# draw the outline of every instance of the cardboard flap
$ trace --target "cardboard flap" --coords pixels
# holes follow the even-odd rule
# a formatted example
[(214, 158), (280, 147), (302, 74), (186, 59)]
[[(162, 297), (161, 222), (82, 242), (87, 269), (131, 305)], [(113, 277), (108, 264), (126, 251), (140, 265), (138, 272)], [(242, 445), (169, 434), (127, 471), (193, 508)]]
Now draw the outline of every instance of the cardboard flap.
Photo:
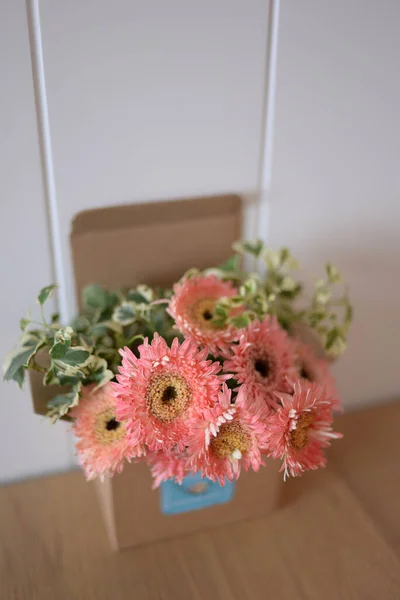
[(82, 211), (75, 216), (72, 223), (72, 233), (77, 234), (103, 230), (151, 225), (158, 223), (166, 223), (205, 218), (212, 219), (213, 217), (224, 216), (238, 211), (242, 200), (236, 195), (224, 195), (186, 199), (181, 199), (116, 206)]
[(84, 211), (74, 218), (71, 236), (71, 244), (78, 301), (83, 287), (91, 283), (97, 283), (112, 288), (133, 286), (142, 283), (150, 285), (170, 285), (181, 277), (185, 271), (192, 267), (203, 269), (221, 263), (231, 255), (233, 242), (241, 236), (241, 199), (235, 194), (186, 200), (165, 201)]

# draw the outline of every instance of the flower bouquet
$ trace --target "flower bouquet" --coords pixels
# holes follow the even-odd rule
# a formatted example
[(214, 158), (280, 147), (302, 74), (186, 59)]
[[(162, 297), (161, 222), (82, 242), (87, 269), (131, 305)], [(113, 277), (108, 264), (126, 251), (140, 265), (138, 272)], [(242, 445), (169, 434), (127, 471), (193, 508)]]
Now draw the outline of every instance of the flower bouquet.
[[(67, 386), (65, 393), (56, 393), (48, 404), (48, 416), (53, 422), (60, 418), (69, 419), (77, 440), (76, 451), (87, 479), (104, 478), (121, 472), (126, 461), (145, 461), (151, 470), (155, 488), (169, 479), (181, 484), (188, 475), (196, 473), (220, 485), (238, 479), (242, 470), (258, 471), (268, 457), (277, 459), (285, 478), (326, 465), (324, 451), (332, 439), (341, 437), (332, 427), (334, 413), (341, 405), (328, 365), (329, 358), (335, 358), (344, 351), (352, 312), (347, 293), (334, 293), (341, 280), (338, 270), (328, 263), (325, 278), (317, 279), (310, 294), (292, 274), (297, 266), (288, 249), (273, 252), (259, 241), (234, 243), (235, 255), (220, 266), (202, 271), (191, 269), (170, 290), (140, 285), (133, 289), (110, 291), (94, 284), (84, 289), (83, 310), (69, 326), (61, 326), (57, 313), (46, 319), (44, 308), (56, 286), (43, 288), (37, 297), (42, 320), (21, 319), (22, 335), (18, 346), (8, 357), (4, 366), (4, 377), (22, 386), (26, 371), (40, 371), (45, 386)], [(303, 327), (313, 333), (313, 347), (301, 340), (298, 333)]]

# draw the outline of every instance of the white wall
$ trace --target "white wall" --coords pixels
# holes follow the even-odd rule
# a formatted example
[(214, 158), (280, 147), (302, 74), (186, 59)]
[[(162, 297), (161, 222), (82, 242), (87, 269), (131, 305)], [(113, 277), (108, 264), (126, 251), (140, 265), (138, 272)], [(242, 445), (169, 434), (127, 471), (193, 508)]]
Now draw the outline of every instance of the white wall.
[[(19, 336), (19, 319), (26, 315), (29, 304), (33, 305), (38, 290), (52, 279), (49, 249), (36, 126), (25, 2), (21, 0), (9, 0), (0, 4), (0, 74), (1, 78), (0, 111), (0, 190), (1, 206), (0, 229), (0, 276), (2, 284), (2, 292), (0, 296), (0, 354), (2, 361)], [(5, 481), (56, 469), (64, 469), (72, 463), (66, 428), (64, 422), (52, 427), (43, 419), (32, 413), (29, 390), (21, 391), (14, 385), (0, 382), (0, 420), (2, 427), (0, 438), (0, 481)]]
[(304, 266), (318, 273), (327, 257), (336, 262), (351, 285), (355, 316), (348, 352), (335, 369), (346, 405), (354, 406), (400, 396), (400, 284), (399, 275), (400, 253), (400, 80), (399, 76), (400, 56), (400, 3), (396, 0), (282, 0), (280, 9), (274, 146), (272, 170), (270, 238), (272, 244), (289, 244), (299, 256)]
[(68, 292), (67, 307), (73, 307), (73, 289), (68, 237), (71, 219), (75, 213), (84, 209), (138, 201), (232, 191), (257, 190), (262, 125), (269, 0), (204, 0), (200, 2), (184, 0), (152, 0), (145, 2), (94, 0), (62, 2), (42, 0), (40, 6), (44, 58), (59, 212), (59, 230), (63, 247), (63, 274)]

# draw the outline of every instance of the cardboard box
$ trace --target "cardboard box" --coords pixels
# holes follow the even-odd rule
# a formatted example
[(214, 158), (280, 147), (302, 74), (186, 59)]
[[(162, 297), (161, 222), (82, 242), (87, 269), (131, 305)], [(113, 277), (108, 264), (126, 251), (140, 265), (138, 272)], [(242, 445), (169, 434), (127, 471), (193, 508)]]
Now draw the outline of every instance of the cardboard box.
[(278, 504), (282, 478), (276, 461), (268, 460), (266, 468), (262, 468), (258, 473), (252, 472), (242, 473), (239, 479), (234, 485), (235, 490), (232, 498), (229, 502), (178, 514), (162, 514), (160, 507), (160, 499), (161, 489), (152, 490), (152, 479), (150, 470), (146, 464), (142, 463), (128, 465), (121, 474), (103, 482), (95, 481), (110, 542), (113, 549), (120, 549), (153, 541), (170, 538), (246, 519), (264, 516), (273, 510)]
[[(169, 285), (178, 280), (187, 269), (194, 267), (202, 269), (219, 264), (231, 256), (233, 242), (241, 237), (242, 211), (241, 197), (233, 195), (123, 206), (85, 211), (77, 215), (72, 223), (71, 243), (77, 294), (80, 299), (83, 287), (93, 282), (112, 288), (136, 285), (140, 283)], [(152, 490), (152, 480), (149, 468), (143, 462), (126, 466), (123, 473), (103, 483), (96, 483), (112, 547), (121, 548), (187, 533), (222, 524), (266, 514), (276, 506), (281, 478), (276, 464), (270, 464), (258, 473), (244, 473), (236, 484), (226, 491), (232, 497), (228, 502), (177, 514), (163, 514), (160, 505), (167, 490)], [(33, 373), (31, 380), (34, 410), (43, 415), (46, 411), (46, 403), (55, 392), (43, 388), (40, 375)], [(185, 509), (199, 505), (197, 494), (202, 494), (206, 504), (213, 487), (207, 484), (204, 488), (195, 485), (186, 490), (179, 489)]]

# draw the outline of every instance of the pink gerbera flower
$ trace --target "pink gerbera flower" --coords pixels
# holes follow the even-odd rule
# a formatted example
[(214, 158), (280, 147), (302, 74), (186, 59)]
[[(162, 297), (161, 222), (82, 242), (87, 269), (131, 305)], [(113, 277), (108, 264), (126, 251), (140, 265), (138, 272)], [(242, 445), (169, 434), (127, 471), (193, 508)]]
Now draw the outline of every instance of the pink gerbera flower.
[(172, 451), (170, 452), (164, 452), (150, 453), (147, 457), (148, 463), (151, 467), (151, 471), (154, 479), (153, 488), (159, 487), (161, 483), (170, 479), (174, 479), (178, 484), (182, 484), (184, 477), (188, 474), (187, 467), (187, 458), (185, 453), (179, 453)]
[(330, 439), (343, 437), (340, 433), (333, 432), (332, 428), (333, 416), (331, 399), (324, 388), (304, 380), (299, 380), (294, 386), (293, 395), (285, 394), (279, 394), (282, 406), (278, 411), (268, 417), (267, 422), (268, 456), (283, 460), (281, 469), (284, 473), (285, 480), (288, 475), (298, 476), (307, 470), (313, 470), (326, 465), (326, 459), (323, 453), (323, 449), (330, 445)]
[(213, 275), (206, 276), (196, 276), (184, 280), (174, 286), (174, 294), (169, 305), (168, 312), (174, 319), (180, 332), (194, 340), (200, 346), (205, 347), (213, 354), (218, 354), (220, 349), (228, 346), (237, 336), (237, 330), (234, 326), (219, 327), (212, 321), (215, 305), (222, 297), (232, 297), (237, 293), (231, 282), (225, 282)]
[(130, 461), (132, 457), (144, 454), (144, 448), (140, 445), (133, 447), (128, 439), (124, 423), (117, 420), (115, 410), (115, 401), (109, 384), (94, 392), (94, 385), (84, 388), (79, 404), (70, 411), (70, 415), (74, 420), (73, 431), (78, 440), (76, 446), (79, 463), (83, 467), (86, 478), (90, 480), (99, 477), (102, 481), (106, 475), (112, 475), (122, 471), (125, 458)]
[(221, 368), (219, 363), (206, 360), (207, 350), (198, 351), (197, 347), (190, 339), (186, 339), (181, 345), (176, 337), (170, 349), (162, 337), (155, 333), (153, 341), (149, 343), (147, 337), (138, 350), (141, 358), (136, 357), (128, 348), (119, 351), (123, 358), (117, 379), (118, 383), (113, 384), (117, 410), (117, 417), (125, 421), (129, 436), (133, 445), (144, 444), (152, 451), (168, 451), (173, 449), (179, 452), (186, 446), (189, 438), (191, 421), (201, 414), (203, 410), (215, 404), (222, 379), (217, 375)]
[(238, 344), (232, 345), (230, 358), (224, 362), (224, 372), (233, 373), (234, 378), (241, 384), (245, 384), (249, 401), (253, 401), (259, 405), (277, 406), (275, 391), (288, 392), (291, 388), (290, 381), (296, 377), (291, 344), (286, 332), (280, 327), (275, 317), (267, 316), (262, 322), (254, 321), (243, 331)]
[(310, 346), (298, 340), (294, 340), (293, 344), (294, 352), (294, 357), (297, 374), (301, 379), (316, 383), (325, 388), (329, 397), (331, 398), (334, 410), (341, 410), (341, 404), (333, 376), (331, 375), (327, 361), (318, 357)]
[(188, 469), (195, 472), (201, 470), (203, 477), (207, 477), (214, 481), (218, 480), (220, 484), (224, 485), (226, 479), (230, 481), (239, 477), (241, 468), (247, 471), (250, 467), (256, 472), (262, 463), (261, 450), (266, 448), (267, 436), (265, 422), (268, 414), (265, 407), (261, 407), (256, 413), (252, 408), (247, 406), (245, 386), (241, 387), (233, 405), (231, 401), (231, 391), (224, 383), (223, 390), (219, 396), (219, 400), (217, 405), (205, 412), (204, 417), (194, 429), (193, 436), (187, 450), (188, 456)]

